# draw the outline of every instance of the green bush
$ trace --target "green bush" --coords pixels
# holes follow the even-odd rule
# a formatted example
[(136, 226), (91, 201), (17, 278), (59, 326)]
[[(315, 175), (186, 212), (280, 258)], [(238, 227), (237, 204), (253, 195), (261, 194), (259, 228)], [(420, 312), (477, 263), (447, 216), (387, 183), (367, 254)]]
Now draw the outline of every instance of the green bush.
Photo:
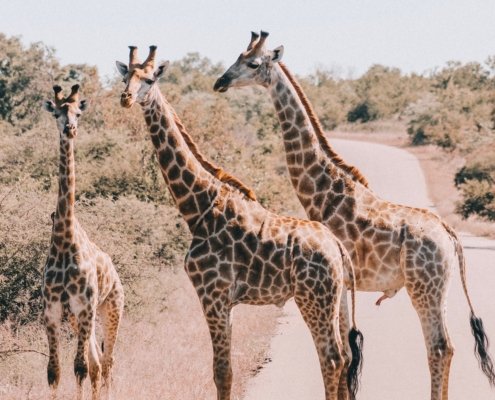
[(47, 243), (44, 241), (31, 243), (25, 246), (12, 247), (12, 243), (4, 242), (0, 244), (0, 323), (8, 319), (16, 325), (23, 324), (36, 320), (39, 316), (42, 308), (41, 303), (41, 285), (42, 279), (40, 265), (40, 260), (46, 259), (47, 251)]
[(464, 218), (468, 218), (471, 215), (477, 215), (481, 217), (486, 218), (489, 220), (495, 220), (495, 192), (493, 186), (493, 184), (485, 180), (480, 181), (475, 179), (476, 180), (470, 180), (460, 185), (460, 187), (463, 199), (457, 206), (457, 212), (461, 214)]
[(379, 118), (380, 114), (378, 110), (375, 105), (374, 105), (369, 101), (365, 101), (358, 104), (352, 109), (348, 112), (347, 117), (347, 122), (361, 122), (363, 123), (375, 120)]

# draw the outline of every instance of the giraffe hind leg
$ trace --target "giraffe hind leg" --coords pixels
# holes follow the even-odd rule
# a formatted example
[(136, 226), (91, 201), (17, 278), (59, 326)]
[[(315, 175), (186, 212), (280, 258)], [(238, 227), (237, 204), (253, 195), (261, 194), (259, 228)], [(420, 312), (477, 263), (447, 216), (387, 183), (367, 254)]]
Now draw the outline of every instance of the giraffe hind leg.
[(340, 335), (338, 316), (343, 284), (342, 280), (338, 281), (336, 274), (332, 275), (327, 266), (321, 265), (322, 270), (316, 272), (320, 279), (314, 280), (310, 279), (303, 267), (297, 276), (294, 299), (312, 335), (319, 358), (325, 389), (325, 400), (333, 400), (338, 398), (339, 386), (340, 379), (344, 365), (344, 360)]
[(99, 351), (98, 344), (96, 338), (95, 329), (93, 326), (93, 330), (89, 342), (89, 375), (91, 383), (92, 389), (92, 399), (95, 400), (99, 399), (100, 388), (101, 384), (101, 366), (99, 356)]
[(98, 311), (102, 326), (103, 333), (102, 352), (102, 376), (105, 393), (105, 398), (109, 398), (112, 384), (112, 372), (114, 361), (114, 350), (123, 311), (124, 303), (124, 296), (123, 289), (119, 281), (119, 283), (109, 295)]
[[(415, 309), (419, 317), (427, 350), (427, 354), (431, 381), (431, 400), (448, 400), (448, 385), (451, 361), (454, 353), (454, 349), (449, 336), (446, 323), (445, 306), (446, 291), (449, 281), (449, 266), (442, 262), (431, 262), (426, 265), (415, 257), (422, 251), (417, 249), (410, 252), (409, 258), (405, 260), (406, 268), (406, 276), (415, 277), (414, 280), (406, 280), (406, 288)], [(424, 272), (427, 268), (435, 272), (435, 277), (439, 276), (442, 279), (435, 279), (438, 283), (434, 286), (432, 277)], [(414, 269), (423, 273), (407, 274), (407, 269)]]
[(338, 394), (338, 400), (349, 400), (349, 392), (347, 382), (347, 374), (350, 363), (350, 357), (351, 351), (350, 347), (348, 334), (350, 329), (350, 325), (348, 305), (347, 298), (347, 291), (344, 287), (341, 298), (339, 312), (339, 329), (341, 338), (343, 345), (343, 349), (344, 365), (340, 376)]

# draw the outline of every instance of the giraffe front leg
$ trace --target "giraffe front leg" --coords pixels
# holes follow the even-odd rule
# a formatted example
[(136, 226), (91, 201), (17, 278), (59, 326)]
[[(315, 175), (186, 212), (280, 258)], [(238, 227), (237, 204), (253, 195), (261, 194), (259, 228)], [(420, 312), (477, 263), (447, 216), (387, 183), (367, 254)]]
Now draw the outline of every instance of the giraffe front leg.
[[(71, 310), (76, 315), (77, 321), (77, 325), (78, 337), (76, 354), (74, 362), (74, 373), (76, 377), (77, 391), (76, 399), (83, 400), (83, 383), (87, 376), (89, 371), (89, 363), (90, 339), (93, 333), (95, 315), (94, 306), (92, 303), (82, 304), (78, 301), (71, 301)], [(93, 349), (91, 347), (91, 357), (94, 358)]]
[(231, 394), (232, 377), (231, 356), (231, 333), (230, 310), (222, 300), (219, 299), (211, 305), (205, 305), (203, 302), (203, 307), (206, 319), (209, 329), (212, 342), (213, 352), (213, 368), (214, 380), (217, 390), (217, 400), (230, 400)]
[(46, 299), (44, 299), (44, 321), (49, 349), (49, 361), (47, 367), (47, 377), (48, 383), (51, 389), (51, 398), (54, 400), (57, 396), (57, 388), (60, 381), (60, 371), (59, 350), (60, 330), (62, 314), (62, 306), (60, 302), (48, 303)]

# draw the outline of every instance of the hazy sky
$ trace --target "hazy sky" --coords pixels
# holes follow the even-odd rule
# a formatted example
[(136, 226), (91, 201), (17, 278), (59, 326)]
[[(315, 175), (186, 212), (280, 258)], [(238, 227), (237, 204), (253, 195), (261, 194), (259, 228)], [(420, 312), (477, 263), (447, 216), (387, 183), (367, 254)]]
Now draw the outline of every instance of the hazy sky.
[(264, 29), (271, 33), (267, 45), (273, 48), (281, 44), (285, 46), (284, 60), (294, 72), (303, 74), (313, 71), (316, 66), (337, 67), (345, 72), (351, 70), (358, 75), (375, 63), (398, 67), (407, 72), (413, 71), (420, 72), (445, 64), (447, 60), (484, 61), (490, 55), (495, 55), (495, 0), (299, 0), (217, 0), (203, 1), (181, 0), (64, 0), (28, 0), (16, 1), (0, 0), (0, 31), (9, 35), (21, 35), (24, 43), (39, 41), (54, 47), (62, 63), (85, 63), (97, 65), (102, 74), (115, 74), (114, 60), (127, 61), (129, 43), (140, 47), (144, 59), (149, 44), (158, 44), (158, 58), (175, 60), (192, 51), (197, 51), (215, 61), (230, 65), (247, 44), (252, 30)]

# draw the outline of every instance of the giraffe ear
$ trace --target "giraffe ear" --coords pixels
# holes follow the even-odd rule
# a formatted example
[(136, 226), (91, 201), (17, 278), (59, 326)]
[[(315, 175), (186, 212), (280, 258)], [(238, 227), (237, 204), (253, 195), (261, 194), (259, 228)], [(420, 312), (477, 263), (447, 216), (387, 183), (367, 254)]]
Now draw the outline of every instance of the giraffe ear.
[(126, 76), (128, 72), (128, 68), (127, 65), (119, 61), (116, 61), (116, 66), (118, 71), (122, 76)]
[(166, 69), (168, 69), (170, 62), (168, 61), (164, 61), (160, 63), (154, 73), (155, 80), (160, 78), (162, 76)]
[(276, 63), (280, 61), (281, 61), (284, 51), (284, 46), (282, 45), (273, 50), (272, 53), (273, 53), (272, 58), (272, 62)]
[(43, 103), (43, 105), (44, 109), (49, 112), (52, 113), (55, 111), (55, 105), (53, 101), (49, 100), (48, 100)]

